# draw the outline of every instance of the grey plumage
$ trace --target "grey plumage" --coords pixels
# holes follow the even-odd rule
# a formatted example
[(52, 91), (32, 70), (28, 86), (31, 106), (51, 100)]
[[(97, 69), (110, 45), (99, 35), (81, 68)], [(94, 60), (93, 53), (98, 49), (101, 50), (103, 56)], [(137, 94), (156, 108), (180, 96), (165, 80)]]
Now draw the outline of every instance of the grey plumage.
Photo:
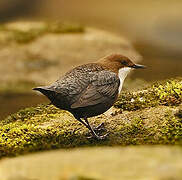
[[(99, 111), (105, 111), (110, 108), (117, 97), (119, 84), (120, 82), (118, 76), (114, 73), (110, 71), (104, 70), (100, 65), (92, 63), (93, 64), (88, 64), (77, 67), (67, 73), (50, 86), (34, 88), (34, 90), (38, 90), (49, 98), (50, 100), (56, 107), (70, 111), (76, 118), (86, 118), (101, 114), (101, 113), (92, 110), (93, 108), (93, 106), (98, 104), (103, 107), (98, 108), (100, 109), (104, 109)], [(93, 112), (86, 112), (91, 110)], [(85, 107), (84, 112), (83, 111), (84, 106)]]

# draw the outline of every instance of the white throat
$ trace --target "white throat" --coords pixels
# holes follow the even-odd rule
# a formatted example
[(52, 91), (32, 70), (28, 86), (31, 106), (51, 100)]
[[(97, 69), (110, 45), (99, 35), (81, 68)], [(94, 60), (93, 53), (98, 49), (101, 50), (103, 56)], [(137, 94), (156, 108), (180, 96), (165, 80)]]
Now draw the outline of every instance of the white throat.
[(120, 80), (119, 93), (119, 95), (122, 89), (123, 83), (126, 77), (131, 70), (131, 68), (129, 67), (126, 67), (119, 69), (119, 71), (118, 75)]

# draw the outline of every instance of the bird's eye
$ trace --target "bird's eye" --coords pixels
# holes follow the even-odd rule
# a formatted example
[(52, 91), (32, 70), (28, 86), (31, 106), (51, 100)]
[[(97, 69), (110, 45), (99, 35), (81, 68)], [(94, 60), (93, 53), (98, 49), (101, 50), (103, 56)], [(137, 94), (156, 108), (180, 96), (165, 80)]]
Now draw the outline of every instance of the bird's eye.
[(123, 65), (127, 65), (128, 64), (126, 60), (124, 60), (121, 62)]

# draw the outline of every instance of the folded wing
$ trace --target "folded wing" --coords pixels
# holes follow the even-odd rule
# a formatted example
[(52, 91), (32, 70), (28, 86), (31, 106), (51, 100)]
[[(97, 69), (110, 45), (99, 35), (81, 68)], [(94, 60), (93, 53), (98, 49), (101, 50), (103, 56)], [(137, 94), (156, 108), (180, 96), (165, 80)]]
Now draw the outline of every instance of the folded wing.
[(118, 90), (120, 82), (119, 78), (118, 77), (115, 73), (108, 71), (103, 70), (103, 71), (91, 73), (90, 76), (91, 77), (89, 85), (83, 90), (79, 96), (79, 97), (71, 106), (71, 108), (75, 108), (84, 107), (90, 106), (102, 103), (106, 103), (109, 101), (111, 101), (116, 98), (118, 94)]

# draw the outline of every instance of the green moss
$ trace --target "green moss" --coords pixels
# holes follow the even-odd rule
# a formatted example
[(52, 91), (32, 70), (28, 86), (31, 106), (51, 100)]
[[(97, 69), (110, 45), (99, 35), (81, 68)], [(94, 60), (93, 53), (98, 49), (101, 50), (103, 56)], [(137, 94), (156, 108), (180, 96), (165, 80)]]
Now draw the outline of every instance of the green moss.
[[(163, 115), (159, 115), (162, 108), (153, 108), (150, 113), (148, 118), (145, 117), (145, 110), (132, 112), (128, 114), (121, 114), (108, 120), (99, 117), (92, 120), (92, 124), (98, 124), (105, 121), (106, 128), (109, 132), (109, 136), (107, 140), (103, 141), (97, 141), (93, 139), (87, 139), (89, 133), (87, 129), (77, 121), (66, 111), (61, 111), (53, 106), (46, 105), (42, 105), (34, 108), (28, 108), (10, 116), (0, 123), (0, 152), (1, 156), (5, 156), (16, 155), (29, 152), (59, 148), (66, 148), (82, 146), (105, 145), (128, 145), (151, 144), (182, 144), (182, 119), (177, 117), (171, 110), (165, 110)], [(152, 112), (152, 110), (156, 110)]]
[[(118, 144), (125, 145), (129, 145), (134, 144), (132, 145), (153, 144), (175, 144), (182, 145), (182, 119), (175, 116), (172, 109), (169, 110), (164, 107), (160, 107), (151, 108), (151, 111), (147, 110), (147, 113), (149, 113), (148, 118), (146, 118), (145, 110), (139, 111), (134, 112), (136, 113), (130, 112), (129, 114), (130, 118), (127, 118), (131, 121), (121, 123), (118, 118), (119, 123), (117, 123), (116, 127), (117, 128), (112, 131), (112, 135), (116, 145)], [(165, 112), (161, 112), (160, 108), (164, 111)]]
[(168, 80), (164, 82), (158, 83), (156, 83), (150, 87), (147, 88), (141, 91), (135, 92), (130, 92), (128, 93), (126, 92), (120, 95), (117, 102), (115, 103), (115, 107), (121, 108), (124, 110), (129, 110), (129, 111), (141, 109), (149, 107), (154, 107), (158, 105), (177, 105), (181, 103), (182, 101), (182, 81), (180, 78), (176, 80)]
[(81, 26), (77, 24), (66, 23), (54, 22), (52, 23), (47, 23), (46, 30), (49, 33), (79, 33), (84, 32), (84, 28)]
[(19, 43), (21, 44), (30, 42), (45, 34), (50, 33), (80, 33), (84, 32), (84, 28), (82, 26), (75, 24), (71, 24), (58, 22), (48, 23), (50, 22), (45, 22), (45, 24), (40, 27), (36, 28), (33, 27), (26, 31), (20, 29), (16, 29), (6, 26), (6, 24), (1, 24), (0, 26), (0, 30), (1, 32), (5, 32), (7, 35), (7, 42), (14, 42)]
[(37, 29), (34, 29), (30, 30), (26, 32), (19, 30), (7, 30), (10, 32), (10, 36), (8, 37), (8, 41), (12, 42), (21, 43), (27, 43), (32, 41), (44, 34), (45, 32), (42, 28), (42, 30)]
[(167, 83), (163, 85), (159, 85), (156, 89), (156, 91), (160, 101), (160, 103), (163, 103), (167, 105), (173, 105), (180, 104), (182, 101), (182, 81), (176, 81), (172, 80), (167, 82), (165, 82)]
[(160, 131), (161, 135), (159, 141), (164, 142), (164, 140), (166, 144), (182, 144), (182, 120), (181, 118), (177, 118), (173, 115), (171, 111), (170, 111), (165, 114), (165, 119), (163, 123), (162, 127), (160, 127)]
[[(58, 109), (52, 105), (42, 105), (35, 107), (27, 108), (16, 113), (8, 117), (0, 122), (0, 156), (7, 156), (48, 149), (63, 148), (68, 148), (82, 146), (120, 145), (157, 144), (177, 144), (182, 145), (182, 115), (181, 117), (182, 104), (178, 104), (180, 101), (176, 104), (172, 104), (176, 106), (166, 106), (165, 100), (161, 99), (159, 91), (161, 91), (161, 84), (155, 84), (148, 90), (132, 93), (130, 94), (129, 99), (134, 97), (136, 101), (140, 102), (142, 97), (145, 100), (140, 103), (143, 106), (131, 104), (133, 103), (128, 103), (128, 94), (126, 93), (122, 94), (122, 107), (131, 111), (125, 111), (109, 118), (104, 115), (92, 118), (89, 120), (94, 127), (102, 122), (105, 122), (105, 127), (109, 133), (108, 138), (104, 141), (99, 141), (87, 138), (90, 134), (88, 130), (84, 126), (74, 119), (70, 113)], [(171, 90), (167, 84), (175, 81), (168, 81), (168, 83), (164, 83), (164, 89), (168, 88), (170, 93), (176, 86), (172, 86)], [(154, 99), (154, 102), (150, 102), (146, 97)], [(177, 100), (180, 100), (181, 95), (177, 96)], [(103, 130), (100, 135), (107, 133)], [(181, 81), (176, 81), (177, 86), (180, 82)], [(149, 105), (144, 103), (149, 102), (151, 103)]]
[[(21, 110), (17, 113), (10, 116), (4, 120), (0, 122), (0, 156), (9, 155), (15, 155), (20, 153), (24, 153), (33, 151), (56, 148), (61, 147), (73, 147), (77, 145), (77, 144), (81, 144), (81, 140), (85, 139), (78, 130), (81, 129), (79, 123), (72, 122), (69, 118), (70, 114), (64, 111), (59, 110), (53, 106), (42, 105), (35, 108), (26, 108), (25, 110)], [(62, 116), (62, 120), (59, 122), (54, 122), (55, 118), (58, 118)], [(49, 121), (49, 125), (43, 124)], [(53, 121), (51, 124), (51, 120)], [(80, 140), (79, 135), (81, 138)]]

